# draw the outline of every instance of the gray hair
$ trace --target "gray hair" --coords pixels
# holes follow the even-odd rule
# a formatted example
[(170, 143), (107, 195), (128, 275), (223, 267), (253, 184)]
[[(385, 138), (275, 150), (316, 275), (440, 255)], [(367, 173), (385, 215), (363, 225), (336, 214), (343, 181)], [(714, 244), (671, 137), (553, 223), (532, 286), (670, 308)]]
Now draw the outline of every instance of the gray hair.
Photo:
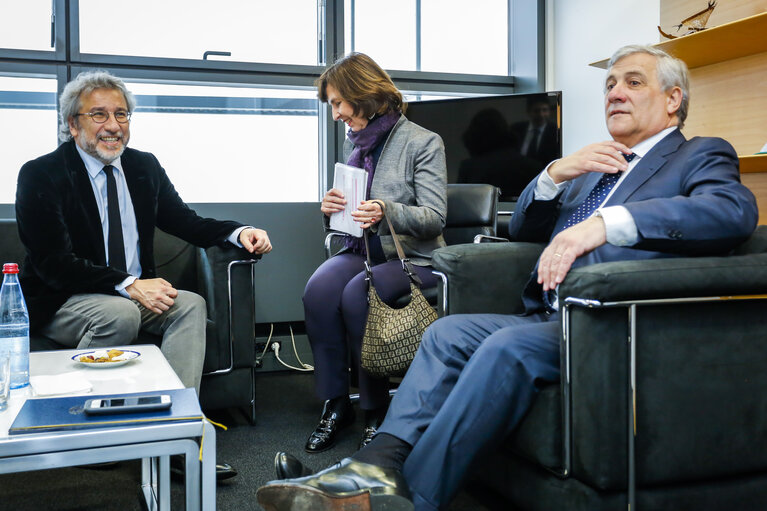
[(133, 112), (136, 106), (135, 98), (121, 79), (104, 70), (96, 70), (82, 73), (66, 85), (59, 99), (59, 139), (64, 142), (72, 138), (69, 128), (68, 120), (72, 118), (78, 123), (76, 115), (82, 105), (80, 99), (83, 93), (88, 94), (97, 89), (119, 90), (123, 95), (127, 105), (128, 111)]
[(682, 92), (682, 100), (676, 113), (679, 123), (679, 129), (683, 127), (688, 114), (689, 106), (689, 76), (687, 65), (681, 60), (651, 45), (628, 45), (619, 49), (613, 54), (608, 63), (608, 72), (622, 58), (638, 53), (645, 53), (656, 57), (656, 71), (661, 88), (665, 92), (675, 87), (679, 87)]

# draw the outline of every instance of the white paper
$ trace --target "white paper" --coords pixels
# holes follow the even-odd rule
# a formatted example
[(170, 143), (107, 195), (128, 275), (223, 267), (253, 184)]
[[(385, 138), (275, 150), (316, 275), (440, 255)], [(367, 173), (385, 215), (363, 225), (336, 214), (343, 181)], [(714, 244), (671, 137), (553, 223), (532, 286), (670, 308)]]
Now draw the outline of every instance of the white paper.
[(365, 193), (367, 184), (368, 174), (366, 170), (336, 162), (335, 167), (333, 188), (340, 190), (343, 193), (346, 200), (346, 206), (344, 210), (330, 215), (330, 228), (333, 230), (344, 232), (352, 235), (356, 237), (360, 237), (364, 234), (360, 223), (356, 222), (351, 216), (351, 212), (357, 210), (358, 205), (365, 199)]
[(91, 383), (83, 376), (77, 372), (70, 372), (54, 375), (39, 375), (30, 377), (30, 383), (36, 396), (49, 396), (83, 392), (89, 392), (92, 388)]

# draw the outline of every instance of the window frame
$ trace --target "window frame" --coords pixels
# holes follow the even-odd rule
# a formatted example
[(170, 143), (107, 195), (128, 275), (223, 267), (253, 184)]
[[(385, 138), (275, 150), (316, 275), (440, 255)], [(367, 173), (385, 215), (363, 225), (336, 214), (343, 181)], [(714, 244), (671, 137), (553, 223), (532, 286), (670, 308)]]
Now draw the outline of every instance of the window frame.
[[(53, 10), (55, 49), (47, 51), (0, 48), (0, 74), (57, 76), (59, 94), (69, 79), (84, 69), (97, 67), (108, 70), (127, 79), (192, 85), (207, 84), (291, 87), (302, 88), (311, 86), (324, 69), (327, 56), (345, 54), (344, 27), (344, 0), (318, 0), (318, 32), (325, 37), (319, 37), (317, 66), (212, 60), (93, 54), (80, 53), (79, 0), (52, 0)], [(509, 21), (509, 76), (397, 70), (388, 70), (396, 85), (403, 90), (456, 94), (508, 94), (518, 92), (539, 92), (544, 90), (545, 20), (545, 0), (507, 0)], [(334, 162), (341, 160), (345, 135), (344, 126), (333, 121), (327, 107), (319, 109), (319, 168), (317, 200), (321, 199), (328, 182), (332, 183)], [(5, 212), (0, 204), (0, 216)]]

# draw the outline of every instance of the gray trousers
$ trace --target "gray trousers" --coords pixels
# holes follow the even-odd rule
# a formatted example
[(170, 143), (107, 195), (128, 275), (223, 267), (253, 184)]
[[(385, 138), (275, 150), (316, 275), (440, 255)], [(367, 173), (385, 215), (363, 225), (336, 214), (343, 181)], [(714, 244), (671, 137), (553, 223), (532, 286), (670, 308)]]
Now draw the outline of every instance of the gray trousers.
[(205, 349), (206, 307), (204, 299), (195, 293), (179, 290), (173, 306), (162, 314), (158, 315), (146, 309), (136, 301), (119, 296), (99, 294), (79, 294), (71, 296), (55, 315), (52, 321), (40, 331), (44, 335), (67, 347), (84, 349), (134, 344), (140, 330), (162, 336), (161, 351), (185, 387), (193, 387), (199, 392)]

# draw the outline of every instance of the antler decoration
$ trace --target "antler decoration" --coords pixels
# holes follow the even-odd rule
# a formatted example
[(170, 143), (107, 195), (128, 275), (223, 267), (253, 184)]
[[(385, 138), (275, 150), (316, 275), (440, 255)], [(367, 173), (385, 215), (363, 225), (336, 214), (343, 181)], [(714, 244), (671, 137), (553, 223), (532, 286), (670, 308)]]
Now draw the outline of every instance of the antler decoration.
[[(689, 35), (689, 34), (704, 30), (711, 14), (717, 4), (715, 0), (709, 0), (707, 8), (681, 21), (681, 23), (675, 26), (678, 32), (683, 27), (687, 29), (687, 31), (684, 35)], [(666, 38), (671, 39), (677, 38), (677, 36), (671, 35), (663, 31), (659, 25), (658, 29), (661, 35)]]

